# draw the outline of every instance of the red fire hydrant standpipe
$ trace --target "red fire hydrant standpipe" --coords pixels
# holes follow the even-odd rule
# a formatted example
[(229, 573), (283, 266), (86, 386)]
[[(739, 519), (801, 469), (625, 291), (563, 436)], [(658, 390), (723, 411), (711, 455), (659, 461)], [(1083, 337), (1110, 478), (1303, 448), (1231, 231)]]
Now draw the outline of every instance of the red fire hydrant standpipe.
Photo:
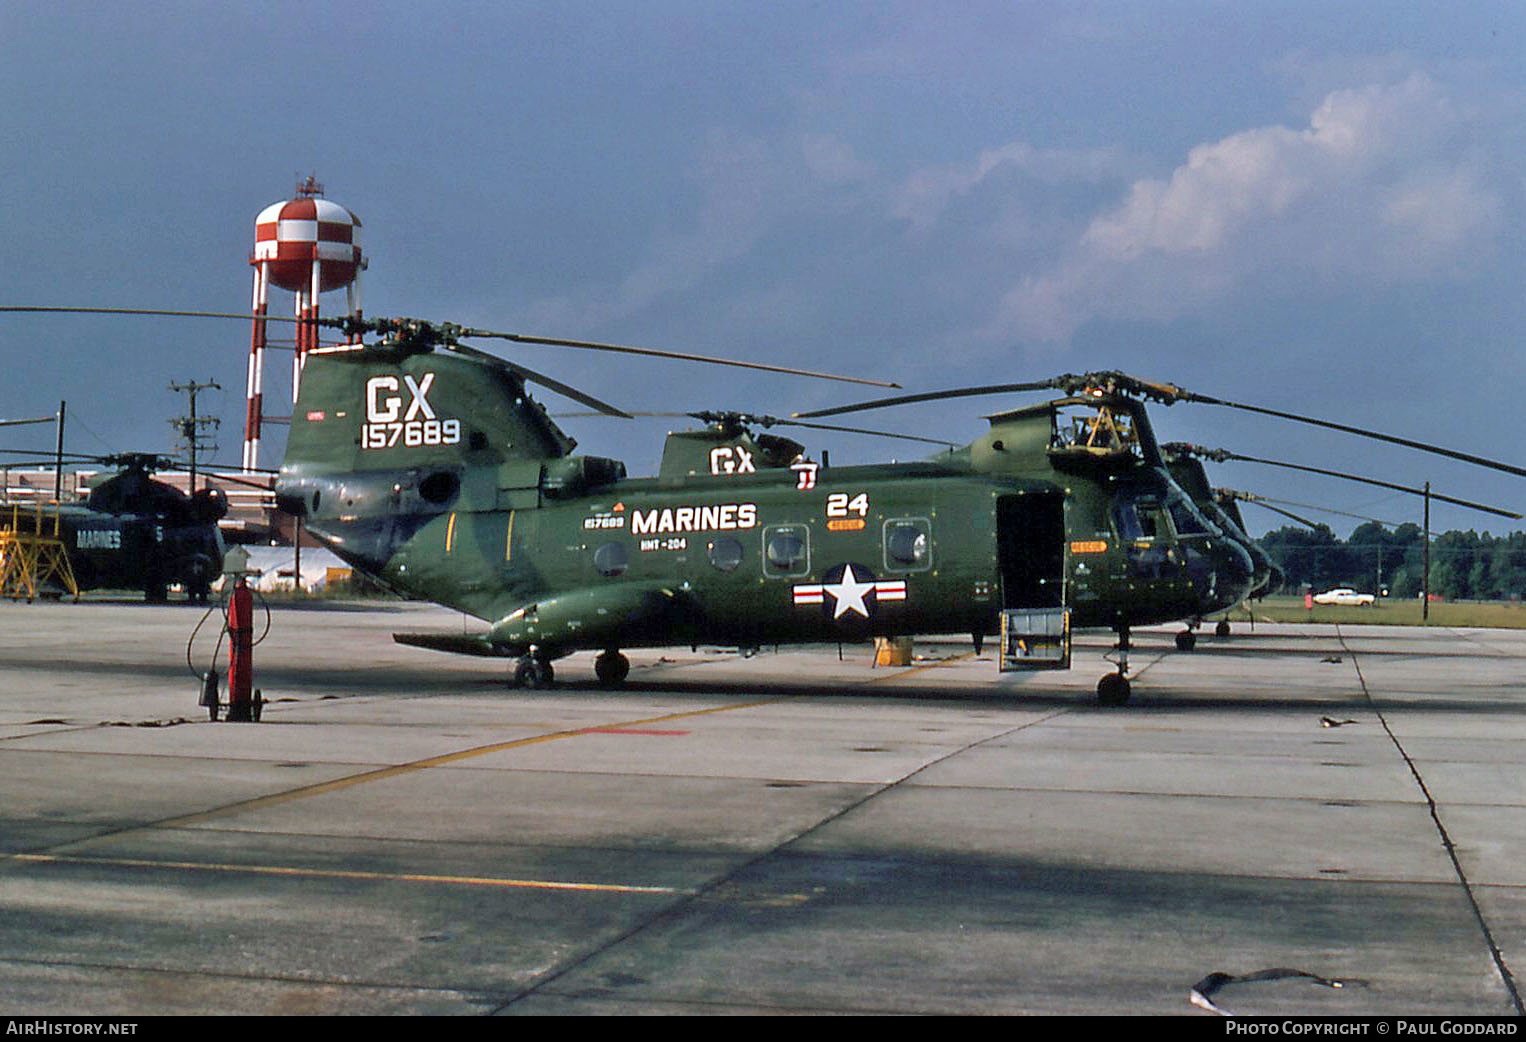
[(228, 683), (228, 708), (225, 719), (230, 722), (258, 722), (262, 706), (261, 701), (253, 690), (253, 598), (246, 581), (240, 577), (231, 597), (227, 619), (227, 629), (230, 640)]

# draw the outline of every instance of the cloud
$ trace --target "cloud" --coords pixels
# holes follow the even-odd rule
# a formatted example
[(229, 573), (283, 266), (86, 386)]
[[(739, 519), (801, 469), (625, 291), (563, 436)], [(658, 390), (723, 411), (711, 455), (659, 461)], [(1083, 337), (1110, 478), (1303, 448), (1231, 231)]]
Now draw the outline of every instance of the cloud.
[(1026, 142), (1014, 142), (982, 152), (974, 162), (949, 164), (919, 169), (908, 176), (892, 194), (891, 211), (895, 218), (908, 221), (918, 230), (927, 230), (934, 226), (950, 204), (994, 180), (999, 174), (1015, 172), (1041, 183), (1052, 185), (1071, 182), (1098, 183), (1119, 178), (1125, 165), (1116, 149), (1040, 149)]
[(1480, 127), (1432, 80), (1418, 73), (1399, 82), (1334, 91), (1322, 100), (1303, 129), (1275, 126), (1250, 129), (1194, 148), (1168, 178), (1135, 181), (1122, 203), (1094, 217), (1056, 265), (1023, 278), (1002, 300), (1000, 326), (1039, 341), (1064, 342), (1084, 322), (1097, 317), (1169, 319), (1252, 285), (1294, 291), (1309, 280), (1388, 283), (1449, 276), (1491, 245), (1504, 203), (1486, 158), (1487, 140)]

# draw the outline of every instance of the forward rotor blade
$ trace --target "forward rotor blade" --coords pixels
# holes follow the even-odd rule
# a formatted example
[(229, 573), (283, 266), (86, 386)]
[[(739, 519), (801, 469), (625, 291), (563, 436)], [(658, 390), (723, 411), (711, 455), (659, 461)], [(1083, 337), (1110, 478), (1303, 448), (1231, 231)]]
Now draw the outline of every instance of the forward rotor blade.
[(988, 395), (1053, 389), (1063, 386), (1073, 378), (1066, 376), (1031, 382), (951, 389), (885, 398), (826, 409), (792, 413), (794, 418), (815, 418), (921, 402)]
[(717, 357), (686, 353), (605, 343), (555, 338), (465, 328), (456, 331), (457, 336), (479, 338), (493, 338), (519, 343), (567, 347), (720, 365), (882, 387), (899, 388), (899, 384), (883, 381)]
[[(0, 454), (11, 455), (38, 456), (46, 456), (55, 461), (59, 454), (55, 453), (51, 450), (34, 450), (0, 449)], [(92, 455), (67, 452), (63, 452), (62, 456), (66, 462), (100, 462), (102, 457), (98, 455)]]
[[(1275, 499), (1248, 494), (1240, 493), (1239, 497), (1242, 501), (1264, 506), (1270, 509), (1276, 509), (1268, 504), (1280, 503), (1354, 519), (1373, 522), (1396, 528), (1401, 524), (1397, 522), (1333, 509), (1318, 505)], [(1309, 523), (1301, 518), (1295, 518), (1303, 523)]]
[[(46, 458), (37, 455), (33, 455), (26, 459), (1, 462), (0, 467), (7, 470), (46, 470), (51, 472), (58, 464), (58, 459), (50, 457)], [(63, 463), (67, 466), (76, 466), (85, 461), (65, 459)]]
[(1319, 527), (1316, 523), (1299, 515), (1266, 502), (1261, 497), (1225, 489), (1216, 491), (1223, 493), (1238, 501), (1260, 506), (1289, 518), (1313, 530)]
[(30, 419), (0, 420), (0, 427), (38, 424), (47, 423), (53, 423), (57, 422), (57, 415)]
[(1176, 389), (1181, 400), (1205, 404), (1212, 404), (1311, 425), (1398, 445), (1523, 477), (1526, 477), (1525, 468), (1414, 440), (1365, 429), (1345, 424), (1263, 407), (1250, 405)]
[(273, 481), (269, 480), (264, 483), (247, 477), (215, 472), (203, 472), (201, 476), (204, 480), (209, 481), (223, 482), (246, 486), (263, 492), (274, 493)]
[(1216, 461), (1239, 461), (1256, 463), (1362, 483), (1423, 497), (1428, 494), (1431, 499), (1516, 520), (1522, 520), (1522, 514), (1449, 496), (1433, 491), (1427, 493), (1425, 489), (1405, 486), (1364, 476), (1310, 466), (1243, 455), (1221, 449), (1205, 449), (1180, 443), (1172, 443), (1162, 447), (1169, 451), (1185, 449), (1187, 454), (1197, 454)]

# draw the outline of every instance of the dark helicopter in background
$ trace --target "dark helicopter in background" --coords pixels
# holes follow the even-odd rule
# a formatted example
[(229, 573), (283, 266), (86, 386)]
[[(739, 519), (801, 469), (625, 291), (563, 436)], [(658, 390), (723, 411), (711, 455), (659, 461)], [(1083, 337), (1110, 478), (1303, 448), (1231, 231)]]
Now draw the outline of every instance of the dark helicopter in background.
[(142, 591), (146, 602), (165, 602), (170, 586), (180, 585), (192, 601), (206, 602), (212, 583), (221, 575), (224, 547), (218, 523), (228, 512), (227, 496), (218, 488), (203, 488), (191, 495), (152, 476), (175, 465), (170, 459), (143, 452), (102, 456), (67, 454), (70, 464), (91, 463), (117, 468), (116, 473), (94, 479), (83, 502), (7, 506), (7, 516), (25, 524), (28, 517), (46, 516), (50, 532), (54, 514), (58, 519), (58, 531), (78, 590), (106, 589)]

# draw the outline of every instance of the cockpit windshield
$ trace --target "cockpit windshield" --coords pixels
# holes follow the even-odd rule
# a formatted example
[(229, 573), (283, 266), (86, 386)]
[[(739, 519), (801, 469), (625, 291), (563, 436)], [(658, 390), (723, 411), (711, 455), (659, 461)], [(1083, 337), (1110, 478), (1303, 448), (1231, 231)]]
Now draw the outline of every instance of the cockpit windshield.
[[(1115, 505), (1113, 513), (1120, 538), (1125, 541), (1137, 541), (1167, 537), (1173, 533), (1179, 537), (1215, 535), (1213, 526), (1183, 494), (1172, 490), (1161, 497), (1153, 494), (1141, 495), (1121, 495)], [(1166, 528), (1168, 516), (1170, 529)]]
[(1174, 494), (1167, 499), (1167, 507), (1177, 534), (1182, 536), (1211, 534), (1208, 521), (1184, 495)]

